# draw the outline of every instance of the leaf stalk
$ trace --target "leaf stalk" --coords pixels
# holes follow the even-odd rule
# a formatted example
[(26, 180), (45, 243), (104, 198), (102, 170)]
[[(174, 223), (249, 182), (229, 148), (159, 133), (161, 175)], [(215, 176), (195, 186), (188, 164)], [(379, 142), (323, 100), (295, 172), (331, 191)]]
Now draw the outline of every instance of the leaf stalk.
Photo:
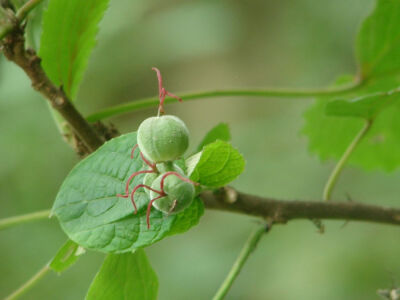
[(367, 120), (362, 128), (351, 143), (349, 145), (336, 165), (331, 174), (324, 188), (323, 195), (323, 201), (329, 201), (331, 197), (333, 190), (342, 171), (349, 158), (356, 148), (357, 146), (365, 136), (369, 130), (373, 121)]
[(231, 287), (233, 283), (238, 276), (244, 265), (248, 259), (250, 255), (255, 249), (261, 239), (262, 236), (269, 231), (270, 227), (264, 223), (253, 231), (248, 239), (245, 244), (236, 260), (233, 265), (226, 278), (218, 290), (213, 299), (214, 300), (219, 300), (224, 299)]

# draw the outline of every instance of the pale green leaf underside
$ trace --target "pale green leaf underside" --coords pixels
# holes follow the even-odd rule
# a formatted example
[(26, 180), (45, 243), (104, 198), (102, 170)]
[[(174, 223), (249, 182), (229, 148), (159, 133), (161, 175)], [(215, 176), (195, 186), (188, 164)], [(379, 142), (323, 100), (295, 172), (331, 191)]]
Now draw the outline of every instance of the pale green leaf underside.
[(223, 186), (227, 184), (238, 177), (244, 171), (245, 162), (241, 154), (228, 142), (217, 140), (216, 142), (209, 144), (203, 148), (200, 158), (191, 173), (191, 179), (205, 186), (214, 188)]
[(43, 21), (40, 54), (43, 68), (53, 83), (59, 86), (62, 85), (64, 90), (71, 99), (75, 99), (76, 93), (84, 72), (87, 66), (89, 57), (96, 43), (96, 37), (98, 30), (98, 25), (103, 16), (108, 4), (109, 0), (50, 0), (48, 8), (44, 14)]
[(224, 123), (220, 123), (214, 127), (208, 132), (200, 143), (196, 151), (200, 151), (204, 148), (203, 147), (218, 140), (226, 141), (227, 142), (231, 140), (231, 136), (230, 131), (228, 124)]
[(84, 253), (84, 249), (74, 242), (70, 240), (68, 240), (59, 250), (56, 255), (51, 261), (49, 265), (50, 268), (56, 272), (60, 273), (64, 271), (74, 264), (76, 262), (80, 255)]
[(94, 279), (89, 289), (86, 300), (153, 300), (157, 299), (158, 289), (158, 281), (157, 276), (152, 268), (146, 255), (143, 249), (138, 249), (135, 253), (117, 254), (109, 254), (106, 258), (100, 270)]
[[(196, 198), (191, 206), (180, 214), (167, 216), (153, 208), (150, 217), (151, 228), (147, 230), (146, 219), (146, 210), (149, 198), (142, 188), (135, 193), (135, 199), (139, 214), (133, 215), (134, 210), (130, 199), (115, 196), (119, 193), (124, 193), (126, 181), (131, 174), (142, 169), (143, 165), (137, 150), (134, 159), (130, 158), (131, 149), (136, 143), (136, 133), (129, 133), (107, 142), (95, 152), (77, 164), (64, 181), (60, 189), (53, 207), (53, 212), (58, 218), (62, 227), (67, 234), (69, 238), (85, 248), (107, 252), (127, 252), (137, 248), (148, 246), (168, 235), (185, 231), (197, 223), (203, 212), (203, 205), (200, 199)], [(130, 190), (135, 186), (142, 183), (143, 175), (138, 175), (132, 182)]]

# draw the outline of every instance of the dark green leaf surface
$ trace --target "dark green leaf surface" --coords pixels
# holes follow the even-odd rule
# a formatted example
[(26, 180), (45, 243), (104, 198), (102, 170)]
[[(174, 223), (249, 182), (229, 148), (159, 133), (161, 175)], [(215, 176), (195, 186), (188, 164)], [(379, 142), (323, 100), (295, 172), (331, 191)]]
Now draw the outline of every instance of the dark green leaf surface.
[(43, 22), (40, 53), (42, 60), (42, 65), (46, 73), (54, 84), (63, 86), (64, 90), (71, 99), (75, 99), (76, 93), (84, 72), (87, 66), (89, 57), (96, 42), (95, 40), (98, 30), (98, 25), (108, 5), (109, 0), (50, 0), (47, 10), (44, 15)]
[[(69, 238), (85, 248), (108, 252), (128, 252), (134, 249), (150, 245), (171, 234), (185, 231), (197, 223), (203, 212), (203, 204), (197, 197), (191, 206), (180, 214), (167, 216), (153, 208), (150, 217), (151, 228), (147, 230), (146, 219), (146, 210), (149, 199), (143, 189), (139, 189), (135, 195), (136, 204), (138, 208), (138, 215), (133, 214), (134, 209), (130, 199), (117, 197), (116, 194), (124, 192), (127, 179), (132, 173), (142, 169), (143, 165), (137, 150), (134, 159), (130, 158), (131, 149), (136, 143), (136, 133), (129, 133), (107, 142), (95, 152), (76, 165), (65, 180), (60, 189), (53, 207), (53, 212), (58, 218), (62, 227), (67, 234)], [(143, 182), (143, 175), (139, 175), (132, 182), (130, 189)]]
[(224, 123), (219, 123), (219, 124), (212, 128), (205, 136), (199, 145), (197, 149), (197, 152), (202, 150), (204, 146), (214, 142), (217, 140), (220, 140), (228, 142), (231, 140), (231, 136), (230, 131), (228, 124)]
[(244, 171), (245, 162), (241, 154), (227, 142), (219, 140), (204, 147), (202, 153), (196, 155), (200, 157), (194, 167), (187, 167), (193, 169), (190, 176), (191, 179), (203, 185), (214, 188), (226, 185), (240, 175)]
[(357, 56), (359, 63), (361, 75), (363, 79), (380, 76), (381, 74), (396, 73), (400, 73), (400, 57), (399, 53), (400, 45), (400, 1), (396, 0), (377, 0), (376, 8), (370, 16), (363, 23), (357, 39), (356, 47)]
[(74, 242), (70, 240), (68, 240), (59, 250), (56, 255), (52, 260), (50, 263), (49, 267), (53, 270), (59, 273), (64, 271), (74, 264), (76, 262), (80, 255), (84, 253), (85, 251), (84, 249)]
[(143, 249), (138, 249), (135, 253), (117, 254), (109, 254), (106, 258), (100, 270), (94, 279), (86, 296), (86, 300), (153, 300), (157, 299), (158, 289), (158, 281), (157, 276), (152, 268), (146, 255)]

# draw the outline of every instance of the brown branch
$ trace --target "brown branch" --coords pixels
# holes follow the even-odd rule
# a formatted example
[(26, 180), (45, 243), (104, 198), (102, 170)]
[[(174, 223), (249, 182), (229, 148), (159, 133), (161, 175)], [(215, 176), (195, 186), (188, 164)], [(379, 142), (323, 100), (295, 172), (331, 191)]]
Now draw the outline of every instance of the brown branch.
[(17, 24), (13, 31), (6, 36), (2, 44), (2, 49), (6, 58), (21, 67), (31, 80), (33, 88), (44, 96), (51, 104), (53, 108), (59, 112), (72, 128), (75, 133), (82, 141), (90, 152), (94, 151), (103, 144), (104, 140), (76, 109), (67, 96), (61, 87), (56, 87), (47, 76), (41, 66), (40, 59), (32, 49), (25, 49), (25, 44), (23, 28)]
[(206, 208), (247, 214), (268, 219), (275, 223), (285, 223), (291, 220), (298, 219), (328, 219), (360, 221), (400, 225), (400, 208), (389, 208), (352, 202), (323, 202), (301, 201), (290, 201), (278, 200), (245, 194), (228, 187), (227, 187), (214, 192), (208, 191), (201, 193)]

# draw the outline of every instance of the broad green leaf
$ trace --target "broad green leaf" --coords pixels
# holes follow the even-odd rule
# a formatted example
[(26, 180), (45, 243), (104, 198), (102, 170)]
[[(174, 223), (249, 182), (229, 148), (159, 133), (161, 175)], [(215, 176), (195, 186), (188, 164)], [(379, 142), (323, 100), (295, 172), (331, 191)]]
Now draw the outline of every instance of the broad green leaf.
[(75, 99), (76, 93), (84, 72), (87, 66), (89, 57), (96, 43), (95, 39), (98, 31), (98, 26), (108, 5), (109, 0), (50, 0), (47, 10), (44, 15), (43, 20), (40, 54), (42, 61), (42, 65), (46, 73), (55, 85), (62, 86), (64, 90), (71, 99)]
[[(350, 143), (361, 129), (365, 120), (354, 118), (347, 118), (343, 116), (350, 116), (373, 119), (371, 128), (350, 157), (349, 162), (367, 169), (383, 169), (388, 171), (393, 170), (400, 165), (400, 120), (399, 116), (400, 108), (396, 96), (390, 97), (382, 101), (369, 95), (389, 92), (400, 87), (400, 0), (377, 0), (375, 9), (372, 13), (363, 23), (357, 38), (356, 49), (359, 68), (359, 76), (363, 84), (359, 88), (344, 95), (341, 102), (329, 103), (334, 99), (327, 97), (318, 99), (315, 104), (305, 114), (306, 122), (303, 131), (309, 138), (309, 149), (319, 155), (321, 159), (340, 158)], [(350, 102), (345, 102), (359, 97), (360, 101)]]
[(203, 185), (214, 188), (226, 185), (240, 175), (244, 171), (245, 162), (241, 154), (227, 142), (219, 140), (204, 147), (200, 157), (191, 174), (190, 178), (195, 181)]
[(85, 253), (84, 249), (74, 242), (70, 240), (68, 240), (59, 250), (56, 255), (51, 261), (49, 265), (50, 268), (55, 271), (60, 273), (64, 271), (74, 264), (79, 257), (81, 255)]
[(372, 120), (384, 109), (393, 104), (397, 104), (400, 99), (400, 95), (398, 90), (394, 90), (396, 91), (381, 93), (375, 93), (371, 95), (364, 96), (354, 99), (350, 101), (342, 100), (337, 100), (327, 103), (326, 108), (326, 114), (330, 116), (357, 117), (363, 118), (367, 120)]
[(371, 15), (365, 19), (363, 23), (357, 39), (356, 48), (356, 52), (360, 68), (361, 78), (364, 79), (380, 76), (384, 74), (400, 72), (400, 57), (399, 53), (400, 49), (400, 0), (377, 0), (375, 9)]
[[(399, 101), (394, 101), (392, 105), (388, 105), (377, 114), (370, 129), (364, 138), (357, 147), (349, 159), (349, 163), (355, 165), (360, 166), (366, 169), (383, 169), (387, 171), (393, 170), (400, 165), (400, 117), (400, 106)], [(306, 122), (302, 132), (308, 136), (309, 142), (309, 148), (311, 152), (317, 153), (322, 160), (333, 158), (339, 159), (343, 154), (346, 149), (361, 129), (365, 121), (360, 118), (353, 118), (338, 116), (326, 115), (327, 105), (330, 101), (330, 98), (321, 98), (304, 114)], [(396, 78), (385, 78), (367, 86), (356, 94), (353, 93), (346, 96), (347, 99), (351, 99), (360, 95), (366, 95), (395, 88), (399, 85), (400, 80)], [(358, 115), (367, 113), (358, 111)], [(352, 114), (357, 114), (353, 109)]]
[(158, 281), (156, 273), (152, 268), (146, 255), (144, 249), (137, 249), (134, 253), (118, 254), (109, 254), (106, 258), (100, 270), (94, 279), (89, 289), (86, 300), (153, 300), (157, 299), (158, 289)]
[(220, 140), (228, 142), (231, 140), (231, 136), (230, 131), (228, 124), (224, 123), (220, 123), (214, 127), (208, 132), (199, 145), (197, 149), (197, 151), (201, 151), (205, 145), (207, 145), (216, 141), (216, 140)]
[[(129, 198), (115, 197), (119, 193), (124, 193), (125, 185), (129, 176), (133, 173), (142, 169), (143, 165), (137, 150), (134, 159), (130, 158), (131, 149), (136, 143), (136, 133), (129, 133), (107, 142), (95, 152), (77, 164), (64, 181), (60, 189), (53, 207), (53, 212), (58, 218), (63, 229), (71, 240), (86, 248), (106, 252), (129, 252), (135, 249), (150, 245), (171, 234), (185, 231), (197, 223), (203, 212), (203, 205), (199, 198), (195, 198), (192, 205), (179, 214), (168, 216), (152, 208), (150, 216), (151, 229), (147, 229), (146, 220), (146, 209), (150, 199), (143, 189), (139, 189), (135, 194), (135, 199), (138, 210), (137, 215), (133, 214), (134, 208)], [(131, 192), (134, 186), (142, 183), (144, 173), (135, 177), (130, 187)]]

